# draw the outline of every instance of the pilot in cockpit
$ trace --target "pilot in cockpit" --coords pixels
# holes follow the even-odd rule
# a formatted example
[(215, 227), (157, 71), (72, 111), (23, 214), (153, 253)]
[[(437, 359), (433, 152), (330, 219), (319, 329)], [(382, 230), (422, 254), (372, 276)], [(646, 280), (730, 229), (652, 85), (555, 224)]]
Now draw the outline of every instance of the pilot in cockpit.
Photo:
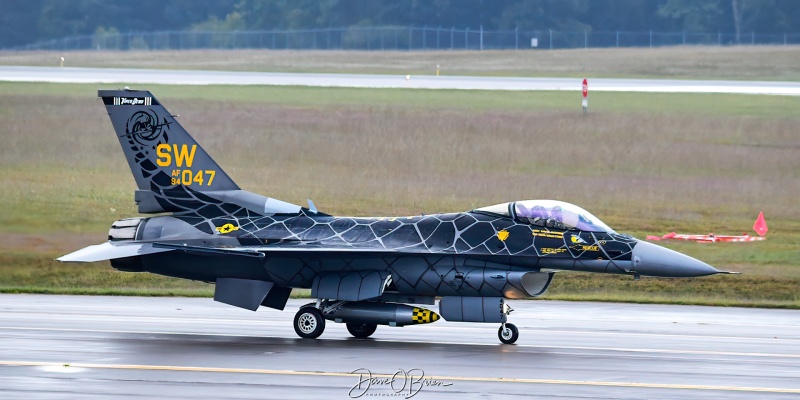
[(560, 206), (554, 206), (550, 211), (546, 224), (547, 228), (565, 229), (563, 222), (563, 218), (562, 209)]
[(531, 224), (541, 226), (545, 226), (548, 213), (544, 207), (540, 205), (536, 205), (531, 210), (529, 219)]
[(519, 202), (499, 204), (475, 210), (477, 211), (508, 216), (513, 215), (518, 222), (542, 227), (567, 230), (576, 230), (588, 232), (614, 232), (613, 230), (587, 211), (568, 203), (550, 200), (528, 200)]

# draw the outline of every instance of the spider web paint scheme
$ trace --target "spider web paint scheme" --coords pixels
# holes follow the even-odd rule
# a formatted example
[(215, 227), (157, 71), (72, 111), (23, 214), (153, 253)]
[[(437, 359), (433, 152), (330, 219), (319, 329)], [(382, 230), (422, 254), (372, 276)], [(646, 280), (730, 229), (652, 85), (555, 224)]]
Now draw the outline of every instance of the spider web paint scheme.
[(404, 303), (434, 305), (438, 297), (441, 317), (450, 321), (501, 323), (498, 338), (504, 343), (514, 343), (519, 331), (506, 318), (512, 310), (504, 299), (541, 296), (547, 290), (556, 271), (576, 271), (674, 277), (702, 276), (721, 272), (697, 259), (615, 232), (590, 213), (574, 205), (552, 200), (529, 200), (505, 203), (465, 212), (399, 217), (338, 217), (319, 212), (310, 200), (308, 208), (242, 190), (149, 91), (100, 90), (97, 95), (102, 98), (138, 187), (134, 197), (140, 213), (162, 215), (124, 219), (113, 223), (106, 243), (88, 247), (59, 258), (62, 262), (91, 262), (111, 259), (111, 266), (123, 271), (145, 272), (215, 283), (215, 300), (253, 311), (262, 306), (283, 310), (292, 288), (309, 288), (317, 302), (301, 307), (295, 318), (295, 331), (302, 337), (312, 338), (321, 335), (326, 320), (345, 323), (353, 336), (368, 337), (378, 325), (400, 326), (435, 322), (440, 318), (436, 312)]

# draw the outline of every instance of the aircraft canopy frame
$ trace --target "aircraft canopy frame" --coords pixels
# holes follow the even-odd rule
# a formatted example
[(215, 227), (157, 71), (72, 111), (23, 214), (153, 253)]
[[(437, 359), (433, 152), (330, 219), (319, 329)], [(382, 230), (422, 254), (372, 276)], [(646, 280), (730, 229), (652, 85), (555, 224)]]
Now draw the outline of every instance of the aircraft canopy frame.
[(518, 222), (543, 227), (569, 230), (574, 229), (587, 232), (615, 232), (611, 228), (594, 215), (582, 208), (570, 203), (554, 200), (524, 200), (493, 205), (476, 209), (475, 211), (490, 213), (510, 217)]

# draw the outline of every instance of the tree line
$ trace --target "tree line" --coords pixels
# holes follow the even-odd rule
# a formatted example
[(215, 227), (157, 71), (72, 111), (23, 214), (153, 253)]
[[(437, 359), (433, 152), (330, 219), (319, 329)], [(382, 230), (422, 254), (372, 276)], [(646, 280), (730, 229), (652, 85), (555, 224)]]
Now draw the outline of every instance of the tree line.
[(800, 7), (796, 0), (139, 0), (135, 2), (120, 0), (2, 0), (0, 4), (0, 48), (9, 47), (77, 35), (114, 32), (147, 32), (173, 30), (262, 30), (340, 27), (401, 26), (453, 27), (492, 30), (535, 30), (584, 31), (656, 31), (719, 32), (739, 34), (760, 33), (800, 33)]

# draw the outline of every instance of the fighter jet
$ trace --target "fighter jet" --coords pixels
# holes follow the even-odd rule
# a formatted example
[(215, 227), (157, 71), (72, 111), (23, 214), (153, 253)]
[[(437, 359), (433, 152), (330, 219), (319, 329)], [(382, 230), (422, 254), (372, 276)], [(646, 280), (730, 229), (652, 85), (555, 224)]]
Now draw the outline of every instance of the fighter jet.
[[(506, 345), (516, 342), (520, 331), (507, 319), (512, 310), (505, 299), (534, 298), (545, 293), (559, 270), (661, 277), (698, 277), (722, 272), (692, 257), (614, 231), (591, 213), (573, 204), (552, 200), (522, 200), (493, 205), (464, 212), (398, 217), (337, 217), (318, 211), (311, 201), (304, 207), (242, 190), (148, 90), (98, 90), (138, 186), (134, 196), (139, 213), (160, 215), (125, 219), (112, 223), (106, 243), (90, 246), (57, 259), (63, 262), (94, 262), (106, 260), (119, 271), (146, 272), (215, 284), (214, 300), (253, 311), (262, 306), (283, 311), (293, 287), (309, 289), (315, 301), (301, 307), (294, 317), (294, 329), (301, 338), (318, 338), (329, 321), (346, 324), (348, 331), (357, 338), (370, 337), (379, 325), (400, 326), (431, 323), (441, 318), (452, 321), (499, 324), (498, 337)], [(438, 313), (424, 306), (434, 306), (438, 298)]]

